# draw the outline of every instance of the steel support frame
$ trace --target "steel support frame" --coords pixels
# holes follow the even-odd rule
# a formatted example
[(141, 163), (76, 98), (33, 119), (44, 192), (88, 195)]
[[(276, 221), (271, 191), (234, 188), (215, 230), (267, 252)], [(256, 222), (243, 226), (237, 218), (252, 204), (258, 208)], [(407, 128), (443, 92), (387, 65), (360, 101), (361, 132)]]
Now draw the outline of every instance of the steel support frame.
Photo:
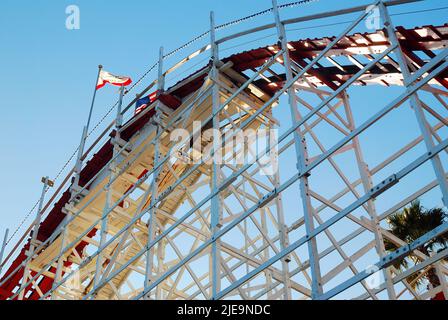
[[(291, 82), (293, 78), (286, 35), (285, 28), (281, 21), (277, 3), (277, 0), (272, 0), (273, 10), (279, 42), (283, 51), (283, 58), (287, 83)], [(321, 274), (317, 256), (318, 256), (316, 239), (312, 239), (308, 244), (308, 253), (310, 262), (310, 266), (312, 278), (312, 299), (322, 293)], [(300, 195), (302, 203), (304, 219), (307, 233), (311, 233), (314, 228), (313, 213), (313, 209), (311, 203), (308, 178), (305, 174), (301, 179), (300, 184)], [(307, 144), (304, 136), (300, 128), (294, 132), (294, 138), (297, 166), (299, 173), (305, 170), (308, 161)], [(291, 117), (293, 120), (294, 125), (301, 119), (298, 109), (294, 86), (287, 89), (289, 101)], [(283, 258), (282, 262), (284, 270), (288, 270), (287, 261)]]
[[(40, 198), (35, 220), (34, 219), (33, 226), (34, 224), (33, 233), (29, 246), (29, 248), (27, 253), (27, 257), (24, 263), (24, 271), (23, 275), (22, 284), (26, 285), (30, 276), (30, 272), (29, 263), (32, 259), (36, 252), (36, 248), (38, 248), (37, 238), (41, 221), (42, 215), (42, 211), (45, 195), (50, 182), (49, 177), (42, 178), (43, 185)], [(21, 288), (21, 292), (19, 296), (19, 300), (23, 300), (25, 290), (23, 285)], [(4, 246), (2, 249), (2, 255), (3, 253)]]
[[(151, 185), (151, 195), (149, 216), (148, 225), (148, 243), (152, 241), (155, 234), (156, 224), (155, 209), (156, 197), (158, 197), (158, 188), (159, 176), (161, 168), (159, 167), (153, 174)], [(145, 282), (143, 287), (145, 288), (151, 283), (153, 276), (153, 270), (154, 248), (151, 248), (146, 254)], [(158, 66), (159, 70), (158, 81), (158, 90), (163, 93), (164, 87), (163, 58), (163, 47), (161, 47), (159, 51), (159, 62)], [(154, 146), (155, 149), (154, 154), (154, 167), (158, 167), (161, 160), (160, 145), (159, 139), (156, 139)], [(156, 135), (160, 134), (162, 129), (160, 116), (159, 103), (156, 106), (155, 120), (156, 130)], [(160, 291), (156, 291), (156, 298), (160, 298)], [(150, 299), (149, 295), (144, 298)], [(143, 209), (139, 208), (138, 213)]]
[[(252, 122), (286, 91), (288, 95), (293, 126), (280, 137), (279, 142), (292, 138), (290, 145), (294, 144), (298, 173), (282, 184), (275, 176), (273, 189), (263, 196), (262, 192), (256, 193), (257, 200), (235, 181), (239, 178), (248, 180), (256, 191), (256, 184), (263, 185), (252, 173), (247, 172), (252, 164), (233, 169), (233, 173), (225, 178), (219, 165), (214, 162), (210, 174), (210, 194), (198, 202), (192, 201), (194, 207), (164, 230), (155, 217), (162, 199), (171, 197), (177, 186), (181, 186), (188, 176), (198, 169), (200, 165), (194, 166), (185, 174), (177, 178), (174, 187), (160, 195), (158, 191), (158, 177), (161, 170), (168, 163), (169, 153), (161, 160), (159, 146), (162, 132), (167, 128), (157, 126), (154, 141), (154, 165), (152, 170), (134, 184), (134, 190), (152, 175), (152, 180), (147, 192), (141, 199), (141, 204), (151, 194), (150, 206), (144, 209), (139, 206), (134, 216), (119, 233), (106, 242), (107, 218), (117, 204), (126, 199), (132, 191), (128, 191), (112, 206), (107, 199), (101, 218), (101, 239), (96, 253), (89, 256), (89, 260), (97, 256), (94, 287), (84, 298), (91, 298), (115, 277), (146, 253), (144, 286), (141, 290), (135, 289), (130, 298), (150, 298), (151, 290), (156, 289), (156, 299), (174, 295), (189, 297), (189, 293), (178, 291), (175, 286), (181, 276), (175, 280), (171, 277), (179, 270), (187, 270), (195, 278), (190, 287), (197, 286), (198, 292), (210, 289), (209, 299), (220, 299), (237, 294), (244, 298), (260, 298), (265, 295), (290, 299), (292, 288), (300, 288), (292, 279), (298, 273), (311, 272), (311, 289), (300, 292), (306, 297), (317, 299), (329, 299), (370, 276), (371, 271), (357, 271), (353, 263), (355, 255), (347, 256), (340, 247), (352, 238), (337, 241), (332, 235), (331, 226), (358, 208), (364, 208), (370, 216), (369, 226), (363, 229), (374, 234), (376, 251), (380, 259), (375, 265), (385, 273), (386, 283), (382, 288), (386, 289), (391, 299), (396, 298), (394, 284), (407, 281), (405, 276), (394, 275), (390, 266), (395, 259), (417, 252), (418, 245), (445, 231), (448, 227), (444, 225), (413, 243), (402, 247), (395, 252), (386, 255), (383, 242), (384, 232), (379, 223), (394, 210), (378, 215), (376, 211), (374, 199), (399, 182), (401, 178), (407, 175), (427, 161), (432, 161), (436, 176), (434, 186), (439, 185), (446, 206), (446, 176), (438, 154), (448, 147), (447, 140), (439, 139), (436, 146), (431, 137), (437, 130), (429, 129), (417, 94), (430, 80), (447, 67), (445, 60), (448, 54), (445, 50), (414, 74), (410, 74), (387, 13), (387, 7), (381, 2), (374, 2), (380, 7), (389, 32), (391, 46), (386, 52), (357, 73), (354, 77), (358, 77), (393, 50), (397, 53), (405, 84), (405, 92), (360, 126), (355, 126), (346, 89), (351, 85), (350, 81), (327, 97), (316, 107), (302, 117), (299, 111), (296, 83), (318, 60), (325, 56), (325, 50), (302, 70), (298, 71), (292, 67), (287, 47), (286, 33), (277, 8), (276, 0), (272, 0), (275, 23), (282, 49), (275, 57), (282, 56), (286, 77), (285, 86), (239, 126), (243, 128)], [(367, 168), (358, 139), (359, 135), (394, 108), (402, 104), (408, 98), (411, 102), (422, 131), (421, 138), (425, 143), (428, 152), (391, 177), (375, 186), (372, 185), (372, 171)], [(357, 199), (345, 208), (339, 208), (310, 188), (308, 178), (313, 169), (339, 152), (349, 143), (356, 157), (360, 175), (360, 180), (351, 183), (345, 178), (347, 186), (345, 193), (355, 193)], [(320, 111), (334, 99), (341, 99), (349, 126), (344, 138), (328, 150), (322, 149), (322, 154), (308, 163), (307, 146), (304, 135), (309, 132), (315, 138), (312, 127), (307, 123), (316, 114), (322, 122), (330, 122)], [(224, 104), (220, 103), (220, 92), (225, 90), (219, 85), (220, 65), (213, 13), (211, 19), (211, 41), (212, 65), (210, 70), (212, 111), (210, 118), (215, 129), (219, 128), (225, 106), (233, 103), (242, 90), (256, 79), (251, 78), (228, 98)], [(290, 244), (287, 238), (294, 228), (285, 226), (281, 194), (296, 182), (300, 182), (300, 193), (303, 206), (303, 218), (296, 222), (305, 226), (306, 235)], [(178, 228), (179, 235), (185, 229), (193, 230), (202, 240), (202, 245), (197, 241), (185, 256), (176, 248), (178, 258), (166, 263), (160, 250), (158, 266), (165, 262), (165, 270), (159, 269), (153, 274), (152, 257), (155, 247), (161, 250), (163, 241), (175, 248), (175, 235), (169, 235)], [(320, 264), (323, 257), (334, 250), (347, 260), (355, 276), (324, 293), (322, 279), (332, 278), (332, 274), (321, 275)], [(121, 261), (116, 255), (136, 238), (126, 241), (134, 225), (145, 213), (149, 213), (148, 230), (148, 241), (131, 261)], [(78, 239), (67, 245), (70, 222), (82, 212), (82, 208), (75, 213), (68, 211), (66, 219), (62, 226), (61, 252), (58, 256), (53, 289), (45, 296), (62, 297), (63, 293), (56, 291), (70, 275), (61, 280), (64, 256)], [(234, 229), (247, 230), (244, 224), (251, 219), (257, 225), (252, 215), (258, 211), (262, 212), (262, 221), (258, 229), (261, 235), (257, 238), (251, 238), (246, 231), (244, 247), (233, 249), (221, 241), (225, 234)], [(231, 211), (226, 204), (223, 194), (227, 188), (242, 203), (249, 200), (252, 206), (243, 205), (243, 212), (229, 216), (229, 223), (223, 222), (222, 210)], [(209, 284), (199, 285), (207, 276), (197, 276), (188, 264), (203, 255), (210, 255)], [(102, 274), (101, 267), (106, 248), (119, 239), (119, 249), (112, 260), (118, 268), (112, 269), (112, 265)], [(279, 274), (274, 281), (268, 279), (260, 292), (250, 281), (264, 271), (266, 275)], [(318, 250), (316, 236), (324, 232), (332, 241), (332, 247), (327, 250)], [(426, 259), (419, 268), (410, 269), (408, 273), (437, 262), (446, 256), (445, 252)], [(202, 225), (200, 231), (188, 218), (194, 214), (200, 213), (195, 221), (205, 220), (209, 211), (210, 226)], [(249, 259), (252, 270), (238, 279), (234, 273), (243, 264), (250, 265), (243, 259)], [(331, 207), (338, 212), (328, 220), (321, 220), (318, 212)], [(308, 261), (301, 261), (294, 250), (305, 245), (308, 250)], [(327, 46), (328, 50), (366, 16), (365, 12), (353, 25)], [(38, 277), (39, 273), (29, 281), (25, 280), (18, 296)], [(270, 211), (270, 202), (276, 203), (278, 217), (275, 219)], [(268, 226), (277, 228), (277, 236), (272, 238), (267, 233)], [(301, 266), (293, 270), (289, 270), (290, 259), (295, 259)], [(159, 59), (159, 87), (163, 82), (163, 66)], [(357, 183), (363, 185), (364, 195), (359, 195), (354, 192)], [(112, 171), (107, 187), (111, 188), (113, 182), (122, 172), (112, 176)], [(313, 207), (312, 198), (321, 201), (321, 207)], [(223, 289), (221, 282), (226, 277), (231, 283)], [(405, 199), (395, 207), (400, 208), (411, 200)], [(269, 256), (268, 247), (276, 248), (274, 255)], [(276, 262), (281, 262), (281, 270), (273, 267)], [(373, 298), (379, 291), (374, 289), (369, 295)], [(154, 228), (160, 228), (159, 236), (155, 236)], [(270, 226), (266, 219), (266, 213), (272, 219)], [(220, 147), (214, 145), (212, 157)], [(447, 291), (446, 282), (442, 282), (442, 290)], [(277, 292), (275, 287), (281, 284), (284, 288)], [(211, 207), (201, 209), (209, 200)], [(335, 274), (344, 264), (335, 266)], [(120, 297), (119, 288), (115, 288), (116, 296)], [(443, 274), (443, 267), (438, 267), (438, 272)], [(110, 195), (110, 189), (104, 188), (105, 193)], [(355, 231), (351, 234), (356, 237), (359, 231)], [(237, 256), (241, 261), (233, 263)], [(256, 240), (262, 238), (262, 245)], [(164, 296), (162, 290), (169, 291)], [(429, 191), (425, 188), (420, 194)], [(263, 71), (263, 66), (256, 75)]]

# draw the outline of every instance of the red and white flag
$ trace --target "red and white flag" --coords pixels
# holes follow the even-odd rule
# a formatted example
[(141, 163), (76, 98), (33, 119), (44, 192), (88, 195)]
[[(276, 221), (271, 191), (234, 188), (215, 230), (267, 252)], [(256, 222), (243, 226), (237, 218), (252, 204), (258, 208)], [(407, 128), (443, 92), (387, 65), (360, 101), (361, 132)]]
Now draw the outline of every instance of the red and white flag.
[(130, 77), (114, 75), (106, 71), (102, 70), (100, 72), (96, 89), (100, 89), (101, 88), (107, 83), (117, 86), (124, 86), (128, 85), (132, 83), (132, 81)]

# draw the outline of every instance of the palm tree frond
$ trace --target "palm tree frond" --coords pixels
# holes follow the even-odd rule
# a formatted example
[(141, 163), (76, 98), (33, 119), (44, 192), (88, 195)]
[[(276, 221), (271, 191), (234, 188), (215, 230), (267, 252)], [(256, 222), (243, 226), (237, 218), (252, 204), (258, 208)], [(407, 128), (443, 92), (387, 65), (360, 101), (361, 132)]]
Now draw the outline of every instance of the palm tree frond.
[[(393, 213), (387, 220), (390, 228), (389, 231), (394, 235), (407, 243), (411, 243), (434, 229), (447, 222), (448, 218), (448, 213), (442, 208), (425, 209), (418, 199), (411, 202), (409, 206), (400, 211)], [(442, 250), (448, 247), (448, 231), (423, 244), (419, 249), (425, 255)], [(418, 272), (407, 277), (407, 281), (415, 288), (421, 286), (428, 279), (431, 284), (439, 279), (434, 279), (429, 276), (429, 272), (424, 276), (418, 278), (419, 274)], [(415, 256), (399, 259), (394, 263), (394, 267), (399, 270), (406, 270), (410, 261), (417, 264), (420, 259)], [(388, 239), (384, 239), (385, 249), (390, 252), (395, 250), (399, 247)]]

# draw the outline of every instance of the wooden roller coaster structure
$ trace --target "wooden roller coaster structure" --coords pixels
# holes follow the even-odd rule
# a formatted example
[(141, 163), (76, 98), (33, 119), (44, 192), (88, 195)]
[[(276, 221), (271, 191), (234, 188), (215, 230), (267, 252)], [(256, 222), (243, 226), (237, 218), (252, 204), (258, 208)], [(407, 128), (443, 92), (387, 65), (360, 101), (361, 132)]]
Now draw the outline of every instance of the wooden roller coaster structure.
[[(0, 282), (0, 298), (13, 300), (64, 299), (319, 299), (342, 298), (373, 299), (430, 299), (448, 297), (446, 248), (429, 257), (420, 250), (422, 245), (448, 230), (447, 222), (410, 244), (387, 231), (387, 217), (428, 192), (437, 192), (443, 206), (448, 207), (448, 185), (446, 169), (448, 148), (448, 26), (395, 27), (389, 13), (390, 8), (416, 1), (404, 0), (377, 1), (371, 5), (283, 20), (275, 0), (270, 12), (273, 22), (218, 39), (213, 13), (207, 44), (165, 70), (163, 50), (161, 48), (157, 78), (123, 109), (120, 100), (116, 118), (80, 158), (82, 166), (70, 172), (45, 206), (41, 201), (35, 221), (2, 263), (4, 267)], [(226, 149), (224, 144), (246, 129), (278, 131), (275, 143), (279, 169), (269, 172), (261, 157), (274, 151), (274, 143), (267, 143), (244, 163), (233, 162), (245, 151), (245, 144)], [(352, 14), (359, 16), (337, 35), (300, 40), (287, 38), (286, 26), (307, 23)], [(222, 44), (267, 30), (276, 30), (276, 40), (272, 44), (221, 58)], [(388, 141), (377, 141), (380, 137), (400, 135), (400, 124), (387, 119), (395, 113), (412, 116), (416, 123), (415, 137), (404, 136), (400, 141), (403, 145), (389, 153)], [(351, 100), (348, 91), (354, 87), (380, 87), (386, 93), (377, 99), (378, 109), (372, 110)], [(197, 57), (210, 56), (207, 65), (166, 89), (166, 76)], [(408, 276), (417, 274), (421, 278), (434, 267), (440, 279), (440, 286), (417, 289)], [(137, 99), (157, 88), (157, 98), (140, 113), (127, 117)], [(376, 10), (380, 16), (381, 26), (368, 32), (354, 32)], [(209, 150), (196, 159), (192, 145), (195, 132), (205, 136), (208, 129), (218, 129), (201, 142), (201, 150)], [(394, 263), (402, 258), (417, 261), (405, 270), (398, 270)], [(182, 128), (191, 134), (180, 142), (172, 139), (175, 130)], [(399, 249), (386, 252), (384, 240), (394, 243)], [(385, 148), (367, 149), (365, 139)], [(226, 162), (210, 161), (219, 151)], [(52, 181), (44, 177), (43, 197)], [(378, 156), (368, 163), (373, 151)], [(365, 117), (356, 116), (361, 108)]]

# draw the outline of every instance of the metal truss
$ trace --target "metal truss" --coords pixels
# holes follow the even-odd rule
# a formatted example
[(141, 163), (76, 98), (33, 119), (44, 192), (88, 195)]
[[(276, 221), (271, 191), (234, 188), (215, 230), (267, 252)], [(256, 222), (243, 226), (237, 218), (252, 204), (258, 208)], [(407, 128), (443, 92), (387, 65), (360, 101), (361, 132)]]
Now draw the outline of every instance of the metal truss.
[[(429, 257), (419, 250), (423, 244), (448, 230), (447, 223), (409, 244), (390, 233), (385, 222), (388, 216), (428, 192), (437, 192), (448, 207), (448, 185), (446, 169), (448, 110), (447, 87), (448, 27), (427, 27), (410, 30), (395, 27), (388, 12), (390, 7), (413, 1), (377, 1), (367, 10), (365, 6), (282, 21), (276, 0), (272, 0), (274, 23), (218, 39), (212, 13), (209, 44), (170, 69), (164, 69), (161, 48), (158, 78), (151, 84), (164, 94), (169, 95), (203, 77), (175, 109), (161, 99), (127, 122), (123, 122), (122, 93), (111, 139), (112, 153), (102, 167), (87, 179), (79, 179), (81, 189), (73, 191), (63, 209), (64, 219), (45, 241), (37, 241), (38, 228), (25, 251), (25, 260), (8, 271), (1, 280), (2, 295), (11, 299), (318, 299), (343, 298), (374, 299), (428, 299), (441, 292), (448, 298), (446, 250)], [(220, 47), (227, 41), (268, 29), (276, 29), (277, 43), (264, 49), (264, 53), (251, 68), (238, 68), (235, 61), (220, 58)], [(400, 122), (392, 129), (387, 119), (394, 112), (411, 113), (417, 124), (415, 138), (401, 141), (403, 145), (390, 153), (378, 149), (381, 161), (368, 164), (364, 140), (375, 139), (377, 130), (390, 130), (390, 135), (399, 134)], [(359, 17), (336, 37), (290, 42), (284, 26), (356, 12)], [(400, 93), (378, 97), (378, 108), (360, 120), (354, 116), (362, 106), (352, 102), (348, 90), (359, 85), (382, 85), (385, 89), (400, 86)], [(242, 163), (238, 162), (247, 147), (243, 142), (231, 149), (223, 147), (246, 129), (279, 129), (278, 144), (268, 143)], [(165, 88), (166, 75), (198, 54), (210, 54), (210, 63), (202, 70), (170, 88)], [(417, 272), (421, 278), (434, 265), (441, 280), (440, 287), (414, 290), (408, 276)], [(374, 32), (363, 34), (353, 32), (373, 10), (380, 10), (382, 26)], [(221, 137), (216, 132), (196, 150), (190, 141), (210, 128), (220, 129)], [(278, 169), (270, 173), (262, 157), (275, 151), (278, 155)], [(408, 176), (433, 175), (429, 183), (409, 188)], [(397, 270), (393, 263), (404, 257), (419, 261), (404, 271)], [(181, 143), (170, 138), (179, 127), (191, 133)], [(395, 252), (386, 252), (384, 244), (385, 238), (399, 247)], [(276, 114), (288, 115), (289, 122), (277, 119)], [(129, 129), (142, 122), (138, 129), (128, 137)], [(42, 207), (33, 226), (39, 228)], [(225, 161), (211, 161), (219, 153)]]

